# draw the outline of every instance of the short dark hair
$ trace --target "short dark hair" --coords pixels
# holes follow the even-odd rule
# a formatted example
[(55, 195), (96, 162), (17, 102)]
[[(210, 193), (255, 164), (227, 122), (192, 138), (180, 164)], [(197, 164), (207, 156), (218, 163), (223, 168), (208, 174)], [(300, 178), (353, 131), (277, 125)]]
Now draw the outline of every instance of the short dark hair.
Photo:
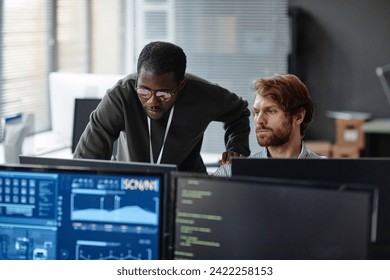
[(176, 82), (180, 82), (184, 77), (186, 69), (186, 56), (182, 48), (174, 44), (168, 42), (156, 41), (148, 44), (144, 47), (139, 56), (137, 66), (137, 73), (139, 74), (142, 68), (148, 71), (160, 74), (171, 72), (173, 72)]
[(303, 137), (308, 126), (312, 119), (314, 112), (314, 104), (305, 85), (297, 76), (290, 74), (283, 75), (277, 74), (272, 76), (263, 78), (256, 79), (253, 83), (253, 91), (254, 89), (258, 95), (265, 97), (271, 97), (281, 107), (283, 111), (289, 114), (296, 114), (301, 108), (305, 109), (306, 113), (303, 121), (300, 127), (301, 136)]

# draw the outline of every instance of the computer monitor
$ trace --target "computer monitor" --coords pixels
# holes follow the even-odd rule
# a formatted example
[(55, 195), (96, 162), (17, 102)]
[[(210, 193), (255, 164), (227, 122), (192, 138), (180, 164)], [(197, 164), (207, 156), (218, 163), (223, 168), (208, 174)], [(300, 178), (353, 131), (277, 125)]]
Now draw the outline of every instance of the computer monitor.
[[(380, 246), (376, 249), (381, 250), (379, 247), (383, 248), (390, 246), (390, 159), (382, 158), (362, 158), (354, 159), (350, 158), (338, 159), (271, 159), (235, 158), (232, 161), (232, 176), (250, 176), (289, 179), (312, 180), (326, 182), (333, 182), (367, 184), (378, 186), (379, 192), (377, 221), (375, 246)], [(374, 258), (381, 258), (381, 255), (386, 258), (390, 257), (390, 249), (385, 252), (379, 252)]]
[(73, 131), (71, 149), (72, 153), (74, 153), (76, 147), (82, 134), (84, 131), (88, 123), (91, 112), (95, 110), (99, 103), (100, 103), (101, 99), (97, 98), (75, 98), (74, 114)]
[(374, 190), (370, 187), (361, 186), (325, 184), (316, 182), (269, 180), (257, 178), (226, 178), (177, 173), (173, 177), (173, 186), (175, 209), (174, 237), (172, 243), (173, 259), (280, 259), (284, 260), (297, 259), (364, 259), (368, 257), (368, 247), (370, 239), (371, 214), (373, 205), (372, 201)]
[(0, 260), (52, 259), (56, 259), (57, 233), (57, 204), (58, 190), (55, 183), (58, 174), (53, 173), (35, 172), (32, 170), (21, 168), (8, 168), (4, 166), (0, 166)]
[(27, 165), (51, 166), (58, 167), (64, 166), (77, 167), (85, 167), (95, 169), (102, 169), (113, 170), (122, 171), (120, 170), (129, 171), (137, 171), (149, 173), (152, 172), (159, 172), (164, 173), (164, 185), (170, 185), (170, 173), (177, 170), (177, 166), (173, 164), (155, 164), (140, 162), (130, 162), (118, 161), (95, 159), (73, 158), (63, 158), (45, 157), (37, 156), (19, 155), (19, 160), (20, 164)]
[(51, 117), (52, 132), (58, 142), (62, 142), (62, 146), (66, 147), (70, 147), (72, 139), (72, 131), (73, 121), (70, 116), (74, 116), (74, 100), (77, 98), (103, 98), (107, 91), (113, 87), (125, 75), (109, 75), (103, 74), (81, 73), (52, 72), (49, 76), (50, 105)]
[(169, 187), (164, 184), (167, 170), (162, 169), (151, 171), (107, 168), (67, 167), (21, 165), (19, 166), (0, 166), (0, 259), (74, 259), (78, 260), (101, 259), (118, 259), (122, 260), (141, 259), (164, 259), (166, 255), (166, 236), (170, 233), (164, 232), (168, 226), (165, 217)]

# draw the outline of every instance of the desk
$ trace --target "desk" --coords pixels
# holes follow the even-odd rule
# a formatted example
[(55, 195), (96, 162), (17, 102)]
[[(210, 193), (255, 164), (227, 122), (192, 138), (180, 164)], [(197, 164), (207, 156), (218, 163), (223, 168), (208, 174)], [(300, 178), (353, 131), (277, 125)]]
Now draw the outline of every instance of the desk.
[[(43, 156), (48, 157), (69, 158), (73, 157), (71, 150), (69, 141), (65, 141), (56, 133), (52, 131), (48, 131), (46, 132), (38, 133), (34, 135), (26, 137), (23, 142), (22, 149), (22, 154), (27, 155)], [(18, 164), (18, 161), (14, 162), (5, 162), (4, 148), (3, 144), (0, 144), (0, 164), (8, 163), (13, 164)]]
[[(67, 143), (59, 139), (57, 135), (50, 131), (37, 134), (33, 136), (26, 137), (22, 149), (22, 154), (27, 155), (48, 157), (55, 158), (64, 158), (69, 159), (74, 157), (71, 150), (70, 143)], [(202, 151), (201, 155), (206, 166), (207, 170), (209, 174), (213, 174), (217, 168), (221, 155), (220, 153), (203, 153)], [(4, 146), (0, 143), (0, 164), (5, 164), (4, 151)], [(10, 162), (8, 163), (14, 164), (18, 164), (19, 162), (14, 163)]]
[(363, 130), (366, 136), (366, 146), (364, 151), (363, 156), (368, 157), (390, 157), (390, 119), (374, 119), (367, 122), (363, 126)]
[(363, 127), (364, 132), (367, 133), (373, 133), (386, 134), (390, 134), (390, 119), (374, 119), (374, 120), (366, 122)]

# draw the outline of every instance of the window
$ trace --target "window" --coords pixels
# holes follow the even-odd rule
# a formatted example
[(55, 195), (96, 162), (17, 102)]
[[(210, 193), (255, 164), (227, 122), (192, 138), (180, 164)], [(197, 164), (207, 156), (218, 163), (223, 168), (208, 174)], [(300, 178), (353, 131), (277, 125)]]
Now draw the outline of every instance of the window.
[(50, 52), (49, 37), (49, 29), (47, 23), (51, 15), (48, 5), (49, 1), (43, 0), (36, 0), (32, 1), (24, 0), (3, 0), (1, 2), (1, 28), (0, 33), (1, 47), (0, 55), (1, 59), (0, 78), (0, 116), (9, 116), (18, 113), (24, 113), (33, 114), (35, 130), (39, 131), (45, 129), (50, 125), (49, 112), (49, 104), (47, 78), (49, 63)]
[[(289, 37), (288, 0), (282, 0), (210, 0), (188, 1), (161, 0), (157, 1), (145, 0), (136, 0), (135, 39), (138, 53), (145, 44), (154, 40), (164, 40), (173, 42), (181, 46), (187, 54), (188, 66), (187, 71), (219, 84), (234, 92), (248, 101), (250, 109), (255, 95), (251, 89), (251, 82), (259, 77), (275, 73), (286, 73), (289, 47)], [(218, 123), (212, 123), (206, 132), (202, 151), (217, 153), (224, 151), (222, 126)], [(251, 150), (256, 151), (258, 146), (255, 135), (250, 135)]]
[(102, 0), (94, 0), (90, 1), (86, 0), (57, 0), (57, 25), (56, 33), (57, 35), (58, 67), (57, 71), (61, 72), (84, 73), (111, 74), (119, 74), (120, 70), (122, 66), (120, 56), (122, 44), (121, 44), (123, 33), (122, 22), (123, 16), (121, 10), (121, 0), (115, 0), (108, 1)]
[[(287, 73), (287, 58), (289, 47), (287, 0), (201, 0), (197, 1), (157, 0), (52, 0), (1, 0), (0, 12), (1, 16), (0, 35), (1, 48), (0, 53), (0, 116), (24, 112), (34, 114), (35, 124), (35, 131), (45, 131), (51, 128), (48, 86), (48, 73), (52, 71), (106, 74), (124, 74), (136, 71), (136, 61), (139, 53), (145, 44), (157, 40), (169, 41), (180, 45), (188, 56), (188, 71), (226, 87), (248, 101), (251, 108), (254, 95), (250, 87), (255, 78), (273, 73)], [(223, 145), (223, 129), (219, 123), (213, 123), (206, 132), (202, 152), (221, 152), (225, 149)], [(251, 149), (255, 151), (257, 147), (255, 136), (250, 135)]]
[(57, 0), (56, 15), (56, 28), (56, 38), (55, 38), (57, 49), (57, 68), (52, 70), (63, 72), (80, 73), (90, 72), (90, 61), (89, 42), (90, 36), (88, 31), (89, 25), (89, 17), (87, 1), (63, 0)]

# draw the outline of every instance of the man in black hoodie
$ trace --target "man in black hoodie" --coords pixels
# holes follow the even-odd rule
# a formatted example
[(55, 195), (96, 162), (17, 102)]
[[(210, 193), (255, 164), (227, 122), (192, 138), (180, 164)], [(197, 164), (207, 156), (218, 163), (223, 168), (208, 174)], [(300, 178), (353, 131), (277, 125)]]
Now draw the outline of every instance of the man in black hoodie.
[(229, 156), (250, 154), (248, 137), (250, 131), (249, 120), (250, 112), (246, 101), (222, 87), (185, 72), (186, 68), (186, 56), (181, 48), (171, 43), (163, 42), (152, 42), (145, 46), (138, 57), (137, 73), (131, 74), (122, 79), (108, 91), (95, 111), (91, 114), (90, 121), (82, 135), (74, 153), (74, 158), (110, 159), (113, 149), (113, 144), (120, 135), (126, 146), (121, 151), (117, 159), (129, 161), (157, 163), (176, 164), (179, 170), (197, 172), (207, 172), (200, 154), (204, 133), (211, 121), (221, 121), (225, 130), (225, 141), (226, 151)]

